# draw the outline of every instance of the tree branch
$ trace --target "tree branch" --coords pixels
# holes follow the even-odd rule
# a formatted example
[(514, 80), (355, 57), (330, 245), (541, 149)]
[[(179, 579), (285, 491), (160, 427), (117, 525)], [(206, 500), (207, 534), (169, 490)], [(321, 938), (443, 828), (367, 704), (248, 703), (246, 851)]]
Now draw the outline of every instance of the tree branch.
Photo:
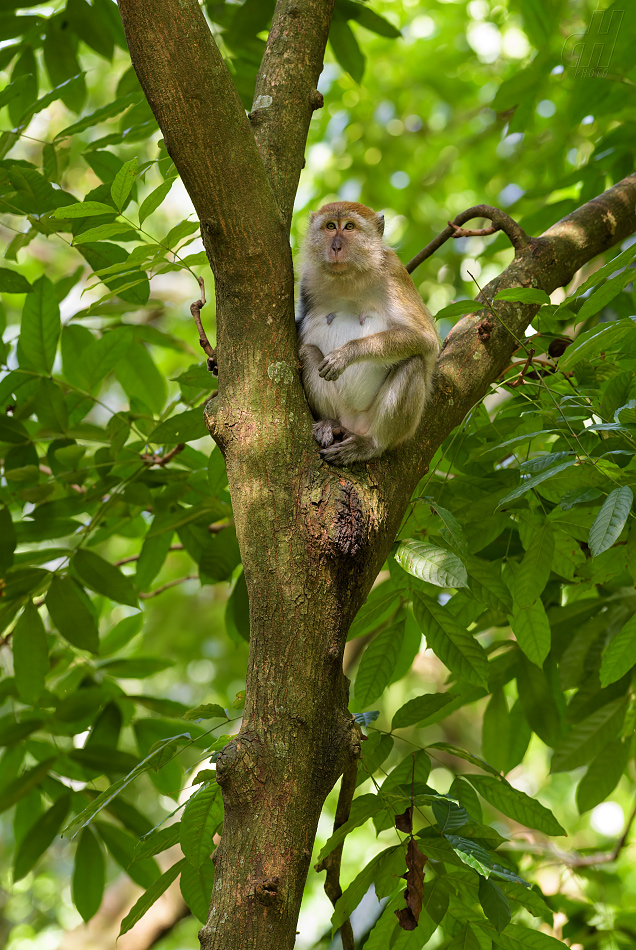
[[(344, 841), (335, 848), (320, 862), (315, 865), (316, 872), (327, 871), (324, 886), (325, 893), (334, 907), (343, 893), (340, 883), (340, 875), (341, 863)], [(334, 832), (348, 820), (357, 780), (358, 762), (357, 758), (351, 761), (343, 773), (341, 783), (333, 828)], [(352, 928), (349, 918), (339, 927), (343, 950), (355, 950), (355, 942)]]
[[(448, 239), (479, 235), (486, 235), (501, 230), (508, 236), (515, 250), (519, 252), (526, 248), (531, 240), (517, 223), (508, 215), (499, 209), (485, 205), (478, 205), (465, 210), (456, 216), (452, 222), (448, 221), (448, 226), (406, 265), (407, 272), (411, 273), (424, 261), (443, 245)], [(478, 230), (465, 230), (462, 225), (473, 218), (486, 218), (492, 221), (492, 227)]]
[[(396, 452), (380, 458), (375, 467), (396, 486), (402, 483), (409, 494), (425, 470), (437, 448), (506, 368), (516, 347), (539, 308), (536, 304), (499, 301), (495, 304), (497, 320), (486, 303), (482, 311), (462, 317), (445, 339), (436, 369), (434, 391), (415, 439)], [(477, 299), (492, 301), (500, 289), (519, 287), (540, 288), (548, 294), (568, 283), (581, 266), (636, 231), (636, 173), (627, 177), (556, 224), (539, 237), (529, 239), (525, 246), (521, 243), (511, 264), (482, 290)], [(456, 218), (455, 222), (469, 214), (470, 209)]]
[[(256, 141), (287, 232), (290, 226), (293, 206), (304, 158), (305, 145), (310, 121), (314, 111), (322, 106), (323, 100), (316, 87), (323, 67), (324, 53), (335, 0), (278, 0), (256, 83), (253, 108), (249, 115)], [(290, 68), (290, 64), (302, 64), (302, 69)]]

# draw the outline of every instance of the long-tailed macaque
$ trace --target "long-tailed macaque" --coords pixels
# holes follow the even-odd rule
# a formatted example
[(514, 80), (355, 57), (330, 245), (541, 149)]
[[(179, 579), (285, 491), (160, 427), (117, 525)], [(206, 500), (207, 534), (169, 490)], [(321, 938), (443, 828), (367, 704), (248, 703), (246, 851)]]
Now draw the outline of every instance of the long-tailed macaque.
[(371, 459), (414, 435), (430, 392), (434, 364), (440, 347), (434, 321), (397, 256), (383, 240), (384, 216), (358, 203), (338, 202), (325, 205), (312, 216), (303, 246), (299, 305), (297, 319), (304, 388), (316, 421), (312, 429), (323, 459), (340, 466)]

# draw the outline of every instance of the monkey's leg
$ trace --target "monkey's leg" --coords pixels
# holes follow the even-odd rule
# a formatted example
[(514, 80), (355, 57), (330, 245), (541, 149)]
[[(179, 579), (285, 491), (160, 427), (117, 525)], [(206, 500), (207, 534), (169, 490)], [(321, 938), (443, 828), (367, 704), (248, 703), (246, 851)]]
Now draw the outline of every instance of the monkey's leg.
[(419, 423), (427, 397), (428, 388), (423, 361), (420, 357), (413, 357), (395, 368), (380, 389), (374, 403), (374, 421), (368, 434), (363, 436), (349, 431), (342, 440), (321, 450), (321, 457), (334, 465), (347, 465), (357, 461), (365, 461), (375, 457), (413, 435)]
[(324, 448), (331, 445), (335, 439), (342, 438), (345, 431), (334, 417), (331, 401), (325, 398), (329, 390), (329, 385), (324, 383), (318, 375), (317, 368), (323, 360), (323, 354), (319, 348), (312, 344), (305, 344), (300, 347), (299, 353), (302, 364), (303, 383), (310, 407), (315, 417), (324, 416), (313, 425), (313, 435), (320, 447)]

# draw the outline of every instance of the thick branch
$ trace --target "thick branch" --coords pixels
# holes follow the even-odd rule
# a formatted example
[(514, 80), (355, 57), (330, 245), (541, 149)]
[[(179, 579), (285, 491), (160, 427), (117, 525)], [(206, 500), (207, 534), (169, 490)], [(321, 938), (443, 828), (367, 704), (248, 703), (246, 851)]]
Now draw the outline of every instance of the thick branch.
[(241, 283), (258, 271), (263, 275), (274, 257), (284, 255), (286, 239), (267, 177), (246, 115), (232, 79), (196, 0), (120, 0), (119, 5), (134, 68), (164, 137), (166, 146), (192, 199), (201, 224), (203, 239), (217, 279), (239, 293)]
[(316, 87), (322, 69), (324, 53), (335, 0), (278, 0), (256, 84), (253, 108), (249, 116), (259, 150), (285, 226), (289, 230), (298, 181), (304, 162), (305, 145), (310, 121), (314, 110), (323, 106), (322, 98)]
[[(495, 304), (496, 318), (488, 308), (462, 318), (447, 336), (437, 366), (435, 390), (415, 440), (399, 452), (401, 476), (395, 470), (395, 455), (387, 455), (376, 464), (384, 470), (384, 477), (398, 483), (403, 478), (406, 491), (410, 492), (425, 470), (436, 449), (506, 367), (517, 344), (539, 308), (535, 305), (499, 301)], [(636, 231), (636, 174), (632, 174), (598, 197), (593, 199), (556, 224), (538, 238), (530, 238), (526, 246), (517, 247), (515, 258), (506, 270), (486, 286), (477, 298), (492, 301), (500, 289), (518, 287), (540, 288), (549, 294), (568, 283), (581, 266)], [(472, 216), (476, 209), (471, 209), (454, 219), (458, 224)]]

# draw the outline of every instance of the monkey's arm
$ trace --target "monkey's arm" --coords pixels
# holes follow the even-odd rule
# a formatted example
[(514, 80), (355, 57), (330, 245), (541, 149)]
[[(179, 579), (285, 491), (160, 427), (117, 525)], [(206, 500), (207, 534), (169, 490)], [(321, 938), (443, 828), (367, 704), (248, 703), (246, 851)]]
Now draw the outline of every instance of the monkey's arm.
[(414, 356), (436, 357), (439, 347), (436, 331), (432, 327), (398, 327), (350, 341), (325, 356), (317, 368), (320, 377), (328, 381), (335, 381), (349, 365), (364, 360), (369, 360), (389, 366)]

